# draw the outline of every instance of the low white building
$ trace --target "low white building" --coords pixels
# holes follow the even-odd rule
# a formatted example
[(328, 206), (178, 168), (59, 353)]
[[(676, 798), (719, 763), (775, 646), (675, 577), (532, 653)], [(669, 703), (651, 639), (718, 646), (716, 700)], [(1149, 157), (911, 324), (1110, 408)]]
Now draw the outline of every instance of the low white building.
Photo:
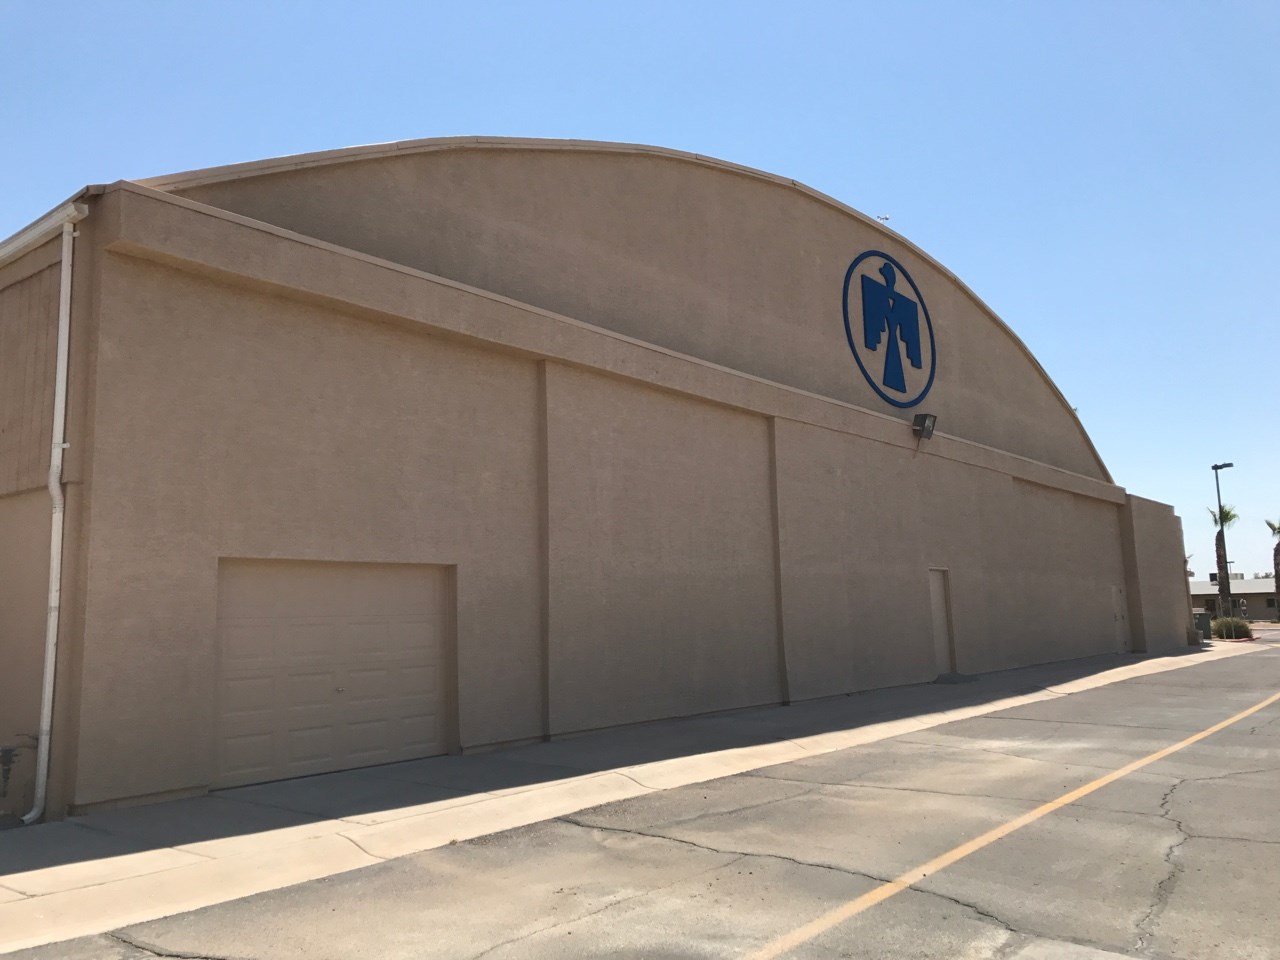
[[(1248, 620), (1280, 621), (1280, 606), (1277, 602), (1276, 583), (1274, 578), (1231, 579), (1231, 593), (1234, 601), (1244, 600), (1246, 607), (1244, 614)], [(1193, 608), (1206, 610), (1217, 615), (1218, 583), (1206, 580), (1192, 580), (1189, 585)]]

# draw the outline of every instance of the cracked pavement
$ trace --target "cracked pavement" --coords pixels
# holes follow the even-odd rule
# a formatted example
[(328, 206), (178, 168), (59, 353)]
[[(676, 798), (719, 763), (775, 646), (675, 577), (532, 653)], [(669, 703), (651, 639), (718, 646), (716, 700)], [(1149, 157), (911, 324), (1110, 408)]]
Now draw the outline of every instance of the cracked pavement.
[[(1280, 691), (1280, 646), (1252, 654), (1142, 678), (755, 771), (600, 806), (564, 817), (114, 932), (12, 954), (15, 960), (132, 960), (166, 957), (242, 960), (447, 958), (640, 957), (668, 960), (741, 956), (945, 851), (1125, 764), (1183, 739)], [(992, 960), (1276, 960), (1280, 953), (1280, 702), (1011, 833), (805, 944), (788, 956)]]

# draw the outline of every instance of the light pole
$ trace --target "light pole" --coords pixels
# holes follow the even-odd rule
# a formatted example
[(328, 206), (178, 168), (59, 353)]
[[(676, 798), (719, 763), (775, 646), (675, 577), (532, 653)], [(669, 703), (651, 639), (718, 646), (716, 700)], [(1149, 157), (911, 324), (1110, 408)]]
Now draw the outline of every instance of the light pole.
[[(1225, 582), (1219, 574), (1219, 616), (1225, 616), (1229, 619), (1233, 614), (1231, 598), (1229, 563), (1226, 558), (1227, 554), (1224, 519), (1223, 515), (1220, 484), (1220, 471), (1235, 466), (1230, 462), (1211, 465), (1215, 476), (1218, 511), (1217, 517), (1219, 529), (1218, 535), (1222, 538), (1223, 555), (1224, 565), (1227, 570), (1227, 576)], [(1234, 627), (1229, 621), (1225, 626), (1231, 635), (1229, 639), (1234, 639)]]

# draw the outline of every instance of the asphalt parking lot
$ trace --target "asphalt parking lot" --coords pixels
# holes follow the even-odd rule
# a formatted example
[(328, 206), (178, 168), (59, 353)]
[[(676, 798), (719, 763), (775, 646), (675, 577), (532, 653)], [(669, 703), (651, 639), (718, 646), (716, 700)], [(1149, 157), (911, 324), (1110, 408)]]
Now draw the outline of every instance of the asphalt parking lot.
[(592, 808), (576, 814), (153, 922), (12, 954), (21, 960), (136, 960), (158, 956), (248, 960), (392, 958), (735, 957), (997, 958), (1001, 960), (1101, 960), (1114, 956), (1194, 960), (1276, 960), (1280, 951), (1280, 647), (1269, 645), (1250, 654), (1143, 677), (840, 751)]

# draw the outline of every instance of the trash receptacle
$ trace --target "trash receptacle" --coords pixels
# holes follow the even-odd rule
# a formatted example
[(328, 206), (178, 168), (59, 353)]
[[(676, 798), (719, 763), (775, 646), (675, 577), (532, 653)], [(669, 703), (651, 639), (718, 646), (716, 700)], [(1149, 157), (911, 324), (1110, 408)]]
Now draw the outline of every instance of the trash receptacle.
[(1210, 613), (1198, 611), (1193, 614), (1197, 630), (1205, 641), (1212, 638), (1211, 627), (1212, 617)]

